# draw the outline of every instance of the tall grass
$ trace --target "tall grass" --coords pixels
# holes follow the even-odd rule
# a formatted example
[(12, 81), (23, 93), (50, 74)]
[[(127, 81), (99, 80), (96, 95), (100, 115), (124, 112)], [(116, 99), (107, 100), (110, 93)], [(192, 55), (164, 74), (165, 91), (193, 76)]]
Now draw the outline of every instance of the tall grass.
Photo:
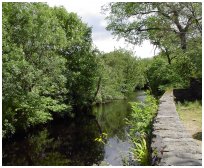
[(187, 109), (192, 110), (196, 109), (200, 108), (198, 109), (202, 108), (202, 102), (197, 100), (195, 101), (184, 101), (184, 103), (178, 102), (177, 105), (177, 109), (179, 110), (183, 110)]

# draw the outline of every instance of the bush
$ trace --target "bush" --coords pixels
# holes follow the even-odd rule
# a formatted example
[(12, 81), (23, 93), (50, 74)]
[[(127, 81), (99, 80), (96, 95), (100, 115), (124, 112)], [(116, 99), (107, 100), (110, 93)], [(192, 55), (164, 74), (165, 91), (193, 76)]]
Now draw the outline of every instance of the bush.
[(146, 98), (143, 104), (143, 102), (137, 103), (139, 102), (134, 102), (130, 103), (132, 107), (132, 111), (130, 119), (126, 121), (130, 126), (131, 127), (129, 135), (133, 144), (132, 152), (135, 160), (141, 165), (147, 165), (149, 162), (149, 149), (147, 141), (148, 141), (151, 131), (151, 127), (154, 116), (155, 117), (157, 110), (157, 101), (154, 97), (150, 95), (149, 91), (147, 92), (146, 93)]

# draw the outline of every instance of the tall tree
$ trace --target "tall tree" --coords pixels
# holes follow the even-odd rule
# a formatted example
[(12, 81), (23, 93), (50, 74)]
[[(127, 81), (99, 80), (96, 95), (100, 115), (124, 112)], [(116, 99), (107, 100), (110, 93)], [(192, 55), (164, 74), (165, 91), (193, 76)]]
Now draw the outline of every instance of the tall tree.
[(113, 99), (120, 99), (125, 97), (126, 96), (135, 89), (136, 86), (141, 87), (144, 85), (145, 81), (142, 67), (140, 64), (140, 60), (136, 57), (134, 57), (133, 53), (124, 49), (119, 49), (114, 51), (100, 55), (98, 60), (100, 75), (99, 82), (100, 80), (100, 85), (98, 91), (97, 98), (98, 102), (103, 101), (103, 102), (112, 100)]
[[(177, 74), (176, 76), (183, 80), (186, 86), (187, 86), (191, 77), (201, 77), (202, 71), (201, 66), (198, 60), (202, 60), (201, 48), (202, 24), (202, 3), (196, 2), (164, 2), (160, 3), (156, 2), (118, 2), (116, 3), (111, 3), (107, 6), (104, 7), (105, 12), (109, 12), (107, 17), (108, 23), (107, 29), (111, 31), (113, 35), (117, 36), (119, 38), (123, 38), (127, 41), (133, 44), (141, 44), (145, 40), (150, 40), (150, 42), (159, 48), (161, 52), (160, 56), (165, 56), (167, 61), (169, 65), (173, 64), (172, 66), (168, 66), (169, 68), (175, 70)], [(182, 73), (186, 75), (181, 76)]]
[(64, 30), (67, 43), (59, 52), (67, 61), (66, 64), (66, 70), (65, 75), (67, 79), (67, 83), (66, 86), (69, 91), (67, 95), (69, 103), (70, 103), (76, 108), (82, 108), (91, 105), (94, 95), (94, 84), (96, 76), (96, 72), (97, 68), (96, 63), (96, 55), (94, 50), (92, 47), (91, 28), (86, 25), (81, 20), (76, 14), (72, 13), (67, 13), (64, 8), (55, 8), (55, 13), (59, 21), (61, 26)]
[(2, 96), (3, 104), (3, 136), (15, 132), (16, 129), (25, 129), (34, 125), (44, 123), (52, 119), (53, 112), (69, 112), (71, 107), (89, 104), (94, 95), (95, 69), (95, 54), (92, 49), (91, 30), (87, 25), (82, 22), (76, 14), (69, 13), (63, 8), (52, 8), (44, 3), (5, 3), (3, 5), (3, 17), (2, 21), (3, 35), (3, 55), (2, 53), (3, 67), (2, 77), (3, 85), (3, 92)]
[[(123, 37), (129, 42), (136, 44), (140, 43), (144, 40), (147, 39), (153, 42), (160, 42), (160, 39), (165, 39), (168, 34), (173, 35), (179, 42), (182, 50), (186, 50), (187, 46), (187, 39), (191, 37), (196, 31), (201, 32), (201, 23), (202, 19), (201, 8), (201, 3), (196, 3), (188, 2), (184, 3), (180, 2), (169, 3), (165, 2), (164, 3), (152, 2), (146, 2), (142, 3), (138, 2), (119, 2), (115, 3), (111, 3), (104, 9), (110, 12), (108, 18), (107, 16), (108, 24), (107, 29), (111, 31), (115, 35), (119, 37)], [(150, 37), (150, 34), (155, 34), (154, 37)]]

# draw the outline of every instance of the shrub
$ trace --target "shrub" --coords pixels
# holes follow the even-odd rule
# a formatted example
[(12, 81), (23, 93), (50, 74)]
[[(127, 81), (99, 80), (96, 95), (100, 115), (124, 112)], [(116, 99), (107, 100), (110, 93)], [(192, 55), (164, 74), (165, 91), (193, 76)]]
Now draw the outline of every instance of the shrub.
[(149, 91), (147, 91), (145, 101), (140, 103), (136, 102), (131, 102), (132, 110), (131, 116), (129, 120), (127, 118), (127, 123), (131, 126), (129, 135), (133, 144), (132, 151), (134, 158), (141, 165), (147, 165), (149, 161), (149, 149), (147, 141), (150, 135), (151, 131), (151, 125), (154, 117), (155, 117), (157, 110), (157, 101), (154, 97), (150, 95)]

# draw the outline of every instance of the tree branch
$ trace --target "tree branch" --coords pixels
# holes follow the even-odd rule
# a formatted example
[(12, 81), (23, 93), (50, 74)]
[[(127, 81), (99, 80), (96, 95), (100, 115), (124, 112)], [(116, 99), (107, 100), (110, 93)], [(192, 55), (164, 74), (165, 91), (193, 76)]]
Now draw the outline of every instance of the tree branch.
[(185, 33), (187, 31), (189, 27), (192, 23), (191, 20), (192, 22), (193, 17), (190, 17), (187, 22), (186, 27), (184, 29)]
[[(144, 15), (152, 13), (158, 13), (159, 11), (158, 10), (156, 11), (152, 10), (154, 11), (141, 12), (136, 13), (133, 15), (141, 15), (139, 14)], [(131, 16), (132, 16), (132, 15), (131, 14)]]
[(195, 20), (199, 31), (202, 37), (202, 25), (200, 25), (199, 21), (202, 20), (202, 17), (198, 18), (196, 16), (195, 11), (191, 2), (190, 5), (191, 9), (190, 10)]

